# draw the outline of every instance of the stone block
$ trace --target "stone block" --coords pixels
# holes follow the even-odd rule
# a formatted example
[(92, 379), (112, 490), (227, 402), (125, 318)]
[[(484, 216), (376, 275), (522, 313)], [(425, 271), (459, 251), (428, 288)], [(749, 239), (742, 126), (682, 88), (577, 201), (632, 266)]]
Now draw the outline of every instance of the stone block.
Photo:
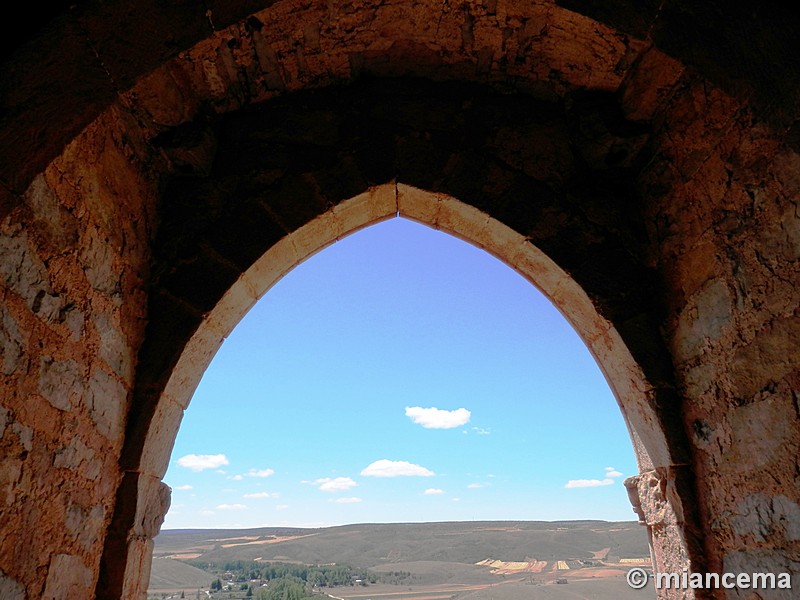
[[(147, 436), (143, 448), (141, 460), (139, 467), (140, 471), (162, 479), (169, 465), (169, 461), (184, 411), (183, 407), (164, 394), (159, 401), (147, 432)], [(176, 370), (180, 368), (180, 364)]]
[(88, 383), (88, 396), (87, 401), (92, 419), (95, 423), (100, 434), (115, 443), (121, 443), (128, 403), (128, 393), (123, 384), (113, 376), (100, 369), (95, 369)]
[(782, 459), (792, 461), (797, 449), (797, 424), (784, 416), (794, 411), (793, 400), (788, 393), (770, 395), (765, 399), (735, 407), (729, 410), (726, 418), (730, 439), (730, 447), (722, 457), (720, 469), (735, 473), (747, 473), (775, 467)]
[(83, 388), (81, 368), (76, 362), (70, 359), (62, 360), (57, 360), (52, 357), (44, 356), (39, 360), (39, 378), (38, 382), (39, 392), (53, 407), (63, 411), (67, 411), (73, 408), (75, 399)]
[(70, 537), (79, 543), (84, 549), (88, 551), (99, 542), (102, 536), (103, 530), (106, 524), (105, 511), (103, 507), (99, 505), (88, 507), (73, 503), (67, 508), (66, 513), (65, 527)]
[(129, 543), (121, 598), (128, 600), (147, 600), (147, 588), (150, 577), (153, 541), (146, 538), (133, 538)]
[(779, 539), (786, 543), (800, 541), (800, 505), (784, 495), (771, 496), (764, 493), (753, 493), (736, 505), (735, 513), (730, 517), (730, 524), (738, 545), (744, 545), (753, 540), (759, 543), (772, 539)]
[(137, 484), (138, 494), (135, 520), (131, 532), (132, 536), (152, 540), (159, 532), (170, 505), (171, 489), (158, 478), (149, 475), (139, 474)]
[(82, 261), (86, 276), (93, 289), (105, 294), (113, 294), (118, 292), (120, 286), (121, 276), (120, 272), (114, 261), (116, 253), (112, 248), (108, 240), (103, 237), (100, 232), (95, 232), (91, 235), (86, 236), (84, 240)]
[[(760, 589), (756, 590), (744, 589), (735, 589), (727, 590), (726, 600), (752, 600), (756, 598), (763, 600), (795, 600), (797, 596), (797, 591), (800, 587), (800, 561), (794, 560), (786, 555), (785, 550), (765, 548), (763, 549), (735, 550), (727, 553), (723, 560), (722, 571), (732, 573), (746, 573), (751, 575), (755, 573), (776, 574), (776, 584), (779, 573), (788, 573), (791, 589)], [(753, 596), (755, 592), (759, 596)]]
[(800, 363), (800, 348), (796, 342), (800, 337), (800, 318), (790, 317), (774, 321), (761, 330), (749, 344), (737, 349), (733, 357), (730, 373), (736, 397), (747, 401), (771, 382), (776, 382), (797, 368)]
[(45, 265), (34, 249), (33, 243), (29, 239), (25, 232), (0, 232), (0, 255), (3, 259), (0, 263), (0, 281), (7, 288), (13, 291), (25, 300), (28, 307), (33, 310), (38, 296), (52, 292), (49, 283), (49, 279)]
[(734, 304), (727, 283), (723, 280), (712, 280), (700, 289), (691, 299), (680, 315), (677, 328), (674, 337), (674, 349), (677, 362), (685, 362), (701, 354), (708, 345), (719, 341), (724, 327), (730, 323)]
[(5, 375), (10, 375), (23, 366), (28, 360), (23, 350), (22, 342), (23, 338), (17, 323), (10, 313), (4, 310), (0, 322), (0, 356), (2, 356), (2, 362), (0, 362), (0, 370)]
[(92, 598), (94, 593), (94, 577), (92, 571), (79, 556), (63, 554), (58, 554), (52, 557), (48, 570), (47, 578), (42, 600), (75, 600), (79, 598)]
[(68, 251), (78, 240), (79, 223), (75, 216), (62, 206), (55, 192), (48, 184), (44, 175), (38, 175), (31, 183), (24, 196), (25, 203), (30, 207), (34, 214), (34, 228), (44, 234), (43, 236), (52, 246), (53, 251), (58, 252)]
[(119, 325), (115, 322), (116, 318), (112, 315), (105, 313), (94, 314), (93, 322), (101, 339), (99, 349), (100, 357), (122, 381), (129, 385), (132, 384), (134, 356), (129, 341)]
[(57, 450), (53, 458), (53, 466), (56, 468), (67, 469), (71, 471), (75, 471), (88, 480), (93, 481), (97, 479), (100, 474), (102, 463), (96, 452), (85, 444), (79, 437), (74, 436), (69, 440), (69, 444)]
[(4, 600), (27, 600), (27, 595), (22, 585), (17, 581), (0, 571), (0, 597)]

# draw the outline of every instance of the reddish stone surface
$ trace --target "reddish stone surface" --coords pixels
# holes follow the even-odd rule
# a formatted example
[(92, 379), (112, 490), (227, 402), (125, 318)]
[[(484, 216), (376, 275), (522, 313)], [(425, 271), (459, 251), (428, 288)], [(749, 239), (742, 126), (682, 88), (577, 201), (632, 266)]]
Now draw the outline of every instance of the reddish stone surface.
[(169, 502), (160, 482), (181, 412), (201, 371), (186, 364), (207, 361), (240, 312), (289, 267), (350, 229), (400, 211), (490, 248), (547, 288), (582, 331), (610, 381), (633, 432), (643, 474), (629, 486), (652, 536), (656, 564), (704, 569), (798, 571), (800, 502), (799, 292), (800, 226), (800, 164), (794, 132), (800, 86), (793, 16), (742, 3), (633, 3), (491, 1), (453, 6), (439, 2), (248, 2), (207, 3), (84, 3), (35, 29), (40, 35), (0, 64), (0, 490), (0, 591), (10, 598), (141, 598), (150, 544)]

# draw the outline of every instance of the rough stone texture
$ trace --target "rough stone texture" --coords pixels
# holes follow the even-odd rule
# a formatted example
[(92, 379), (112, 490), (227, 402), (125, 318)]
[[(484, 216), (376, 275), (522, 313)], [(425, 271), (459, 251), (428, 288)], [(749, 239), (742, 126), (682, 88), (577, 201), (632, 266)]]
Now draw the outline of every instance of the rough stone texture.
[[(65, 148), (20, 198), (20, 203), (0, 220), (0, 350), (0, 401), (3, 427), (0, 439), (0, 552), (3, 571), (21, 586), (27, 598), (93, 598), (106, 533), (113, 511), (114, 497), (121, 478), (118, 462), (135, 365), (136, 343), (142, 337), (146, 297), (142, 283), (147, 272), (148, 238), (157, 179), (138, 163), (141, 147), (126, 115), (108, 113)], [(24, 544), (18, 544), (21, 531), (30, 532)]]
[(23, 587), (16, 581), (5, 576), (0, 570), (0, 596), (5, 600), (27, 600), (27, 596)]
[(89, 380), (88, 395), (89, 410), (92, 418), (96, 425), (98, 432), (112, 441), (120, 442), (122, 438), (125, 414), (127, 410), (127, 391), (122, 384), (111, 375), (101, 370), (97, 370)]
[(167, 502), (159, 483), (182, 411), (200, 374), (238, 314), (298, 261), (355, 228), (400, 211), (492, 250), (544, 288), (578, 326), (606, 374), (635, 438), (642, 470), (633, 499), (651, 530), (657, 563), (704, 569), (798, 569), (800, 484), (800, 284), (800, 140), (798, 120), (800, 82), (794, 13), (743, 3), (540, 1), (466, 2), (456, 10), (447, 3), (395, 0), (343, 4), (293, 0), (161, 4), (110, 1), (82, 5), (39, 27), (42, 35), (0, 65), (0, 559), (0, 590), (25, 597), (140, 598), (151, 544)]
[(73, 408), (76, 396), (81, 392), (81, 381), (82, 377), (77, 363), (72, 360), (55, 361), (52, 357), (46, 356), (41, 358), (39, 366), (39, 392), (53, 407), (63, 411), (67, 411)]
[(46, 584), (41, 600), (71, 600), (75, 598), (88, 598), (92, 592), (94, 578), (91, 571), (78, 556), (60, 554), (53, 556), (49, 566)]
[(2, 371), (4, 375), (10, 375), (23, 365), (25, 359), (20, 332), (15, 320), (8, 312), (3, 315), (3, 320), (0, 324), (0, 347), (2, 347)]
[[(791, 589), (760, 589), (756, 592), (748, 590), (728, 590), (726, 597), (731, 600), (738, 599), (750, 600), (756, 597), (766, 600), (790, 600), (797, 597), (797, 590), (800, 583), (800, 562), (787, 557), (784, 553), (778, 550), (759, 549), (744, 551), (734, 551), (725, 556), (723, 568), (725, 572), (742, 573), (770, 573), (779, 574), (786, 573), (790, 574)], [(759, 596), (751, 595), (755, 593)]]
[[(624, 483), (635, 512), (638, 516), (641, 524), (647, 527), (651, 542), (651, 551), (655, 573), (680, 573), (689, 568), (689, 557), (682, 539), (682, 523), (668, 499), (669, 475), (652, 470), (626, 479)], [(660, 592), (659, 597), (668, 600), (691, 600), (695, 598), (694, 590), (666, 589)]]

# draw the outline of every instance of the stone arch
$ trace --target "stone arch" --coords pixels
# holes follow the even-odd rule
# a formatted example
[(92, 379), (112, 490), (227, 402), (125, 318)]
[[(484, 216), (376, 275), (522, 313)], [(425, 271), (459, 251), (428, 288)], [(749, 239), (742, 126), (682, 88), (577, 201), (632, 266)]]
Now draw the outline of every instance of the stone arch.
[[(214, 138), (216, 157), (210, 166), (176, 173), (166, 190), (159, 236), (154, 242), (155, 266), (150, 295), (149, 326), (140, 355), (133, 419), (129, 423), (121, 463), (127, 474), (117, 497), (117, 513), (105, 551), (105, 574), (116, 574), (116, 584), (102, 578), (98, 590), (118, 590), (133, 584), (113, 562), (129, 553), (136, 575), (146, 558), (160, 495), (159, 481), (166, 468), (165, 446), (157, 444), (163, 424), (178, 416), (188, 400), (185, 394), (230, 326), (230, 310), (259, 296), (266, 289), (247, 273), (272, 268), (280, 275), (308, 254), (352, 229), (401, 210), (399, 200), (361, 192), (386, 180), (403, 181), (398, 190), (431, 189), (443, 200), (407, 205), (411, 217), (446, 229), (490, 249), (539, 285), (570, 315), (606, 371), (641, 450), (637, 453), (643, 470), (655, 472), (660, 494), (677, 506), (692, 502), (693, 484), (684, 431), (672, 407), (676, 399), (670, 358), (655, 326), (661, 306), (652, 270), (642, 260), (646, 237), (635, 208), (637, 193), (626, 184), (627, 165), (635, 163), (647, 127), (628, 122), (611, 108), (606, 93), (577, 94), (569, 112), (559, 104), (470, 84), (397, 79), (370, 79), (343, 89), (322, 90), (280, 98), (198, 125), (189, 140)], [(603, 168), (570, 149), (575, 137), (569, 118), (609, 112), (615, 140), (605, 148), (624, 158), (621, 168)], [(655, 520), (640, 510), (641, 520), (670, 530), (671, 551), (658, 553), (665, 560), (686, 560), (681, 538), (693, 549), (695, 563), (702, 560), (697, 526), (681, 509)], [(602, 202), (617, 221), (611, 231), (589, 214)], [(539, 245), (560, 262), (560, 267), (527, 249)], [(510, 157), (499, 140), (509, 139), (515, 149)], [(354, 193), (358, 210), (344, 208)], [(511, 250), (502, 245), (503, 238), (514, 239)], [(456, 195), (464, 202), (443, 201)]]
[[(272, 244), (344, 200), (391, 181), (460, 199), (528, 238), (579, 283), (601, 315), (614, 325), (653, 389), (652, 407), (669, 435), (675, 467), (663, 475), (664, 493), (684, 499), (685, 538), (696, 569), (799, 572), (797, 457), (800, 453), (798, 282), (798, 63), (795, 13), (735, 2), (631, 4), (627, 3), (470, 1), (456, 9), (438, 2), (366, 2), (331, 12), (324, 2), (258, 1), (194, 4), (79, 2), (44, 25), (37, 37), (4, 60), (0, 73), (0, 349), (0, 441), (4, 457), (0, 472), (0, 588), (20, 598), (118, 595), (123, 575), (108, 569), (108, 557), (138, 543), (144, 561), (147, 535), (157, 529), (157, 519), (142, 523), (141, 537), (129, 525), (157, 512), (126, 500), (140, 496), (158, 508), (164, 493), (139, 472), (142, 442), (179, 353), (163, 340), (168, 332), (187, 341), (230, 286)], [(341, 179), (324, 179), (333, 170), (320, 161), (330, 129), (317, 129), (305, 164), (315, 167), (289, 181), (248, 178), (220, 160), (233, 128), (284, 99), (343, 99), (348, 89), (372, 98), (377, 90), (421, 90), (420, 78), (431, 88), (416, 96), (417, 114), (434, 117), (462, 91), (475, 100), (503, 95), (508, 114), (538, 134), (494, 137), (508, 169), (490, 170), (482, 156), (452, 160), (439, 122), (401, 131), (386, 118), (373, 153), (352, 149)], [(250, 221), (266, 225), (253, 248), (231, 254), (207, 232)], [(234, 190), (253, 200), (235, 217), (213, 198), (229, 198)], [(271, 187), (267, 215), (247, 184)], [(192, 295), (193, 273), (208, 273), (206, 291)], [(247, 168), (254, 154), (241, 147), (229, 154)], [(529, 115), (554, 116), (553, 134)], [(291, 156), (291, 140), (278, 141), (276, 156)], [(295, 205), (287, 200), (305, 192), (312, 201)], [(24, 552), (16, 541), (21, 530), (29, 537)], [(617, 274), (603, 269), (609, 264), (628, 266)], [(451, 174), (437, 180), (433, 167)]]
[[(335, 206), (280, 240), (241, 275), (204, 319), (183, 349), (160, 397), (142, 445), (142, 455), (138, 470), (146, 476), (136, 491), (128, 489), (137, 506), (135, 527), (142, 538), (150, 537), (169, 505), (160, 498), (153, 502), (153, 493), (163, 489), (160, 479), (166, 471), (181, 419), (201, 378), (223, 341), (255, 303), (290, 270), (314, 254), (351, 233), (385, 219), (400, 217), (412, 219), (460, 238), (489, 252), (513, 268), (546, 295), (574, 327), (596, 359), (617, 399), (630, 434), (637, 462), (648, 486), (651, 479), (676, 468), (667, 435), (651, 403), (653, 390), (616, 328), (598, 313), (588, 296), (573, 279), (523, 236), (477, 209), (446, 195), (433, 193), (402, 184), (390, 183), (374, 187)], [(683, 547), (681, 524), (672, 512), (658, 524), (662, 529), (656, 542), (659, 552), (659, 564), (674, 570), (683, 568), (688, 558)], [(123, 597), (133, 597), (145, 590), (149, 575), (148, 544), (137, 545), (145, 554), (134, 552), (129, 555), (123, 586)], [(670, 501), (679, 502), (685, 500), (674, 494)]]

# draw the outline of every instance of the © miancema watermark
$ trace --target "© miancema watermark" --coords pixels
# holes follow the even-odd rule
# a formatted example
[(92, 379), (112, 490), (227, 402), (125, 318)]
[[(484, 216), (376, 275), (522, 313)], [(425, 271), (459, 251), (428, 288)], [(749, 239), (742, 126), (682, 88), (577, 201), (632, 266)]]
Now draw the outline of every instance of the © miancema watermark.
[(758, 589), (791, 589), (791, 577), (789, 573), (721, 573), (694, 573), (685, 568), (679, 573), (658, 573), (651, 575), (644, 569), (638, 567), (629, 570), (626, 577), (628, 585), (635, 589), (641, 589), (647, 586), (650, 576), (654, 579), (656, 589)]

